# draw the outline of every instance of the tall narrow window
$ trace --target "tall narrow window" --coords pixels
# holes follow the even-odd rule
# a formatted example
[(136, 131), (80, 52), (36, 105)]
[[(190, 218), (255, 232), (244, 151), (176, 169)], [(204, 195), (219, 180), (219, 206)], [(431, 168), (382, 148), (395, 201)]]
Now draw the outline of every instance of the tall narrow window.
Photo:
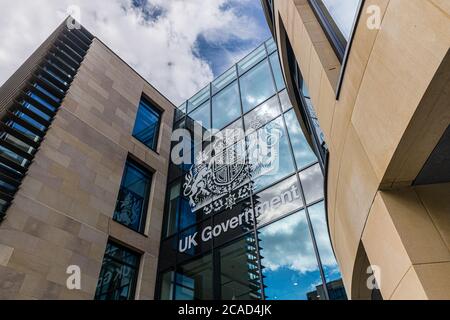
[(114, 220), (138, 232), (144, 232), (146, 213), (148, 206), (152, 174), (140, 166), (132, 160), (128, 160), (126, 164), (114, 215)]
[(309, 0), (311, 6), (322, 27), (338, 57), (341, 62), (343, 61), (348, 44), (350, 40), (353, 27), (360, 6), (361, 0), (348, 0), (344, 1), (336, 0)]
[(134, 299), (135, 290), (138, 273), (140, 257), (137, 253), (111, 242), (110, 241), (107, 245), (97, 286), (95, 297), (96, 300), (130, 300)]
[(161, 116), (161, 112), (157, 109), (148, 101), (144, 98), (142, 98), (139, 107), (133, 132), (133, 136), (144, 144), (152, 150), (156, 150), (158, 139), (160, 124)]

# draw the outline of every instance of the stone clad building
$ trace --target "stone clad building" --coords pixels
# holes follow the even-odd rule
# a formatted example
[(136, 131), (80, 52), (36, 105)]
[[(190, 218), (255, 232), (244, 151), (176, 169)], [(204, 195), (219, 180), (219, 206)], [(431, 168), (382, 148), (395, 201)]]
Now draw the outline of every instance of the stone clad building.
[(326, 159), (327, 217), (333, 247), (342, 272), (347, 295), (353, 299), (374, 298), (374, 291), (368, 289), (366, 283), (372, 268), (380, 289), (375, 295), (384, 299), (450, 299), (450, 128), (450, 7), (448, 1), (430, 0), (360, 0), (342, 1), (320, 0), (262, 0), (268, 21), (278, 45), (288, 91), (304, 130)]
[[(105, 298), (111, 288), (106, 287), (96, 291), (106, 247), (112, 261), (123, 259), (129, 263), (118, 269), (123, 275), (119, 294), (108, 298), (153, 299), (165, 195), (171, 131), (174, 108), (170, 102), (135, 72), (98, 39), (84, 29), (69, 29), (69, 17), (1, 88), (0, 173), (0, 210), (3, 220), (0, 226), (0, 299), (82, 299)], [(150, 124), (153, 118), (145, 114), (144, 104), (149, 105), (159, 118), (159, 125), (151, 131), (139, 132), (135, 120), (139, 110), (140, 118)], [(67, 269), (71, 264), (81, 268), (81, 290), (70, 290), (66, 287)], [(124, 193), (146, 179), (151, 182), (143, 201)], [(123, 203), (124, 199), (134, 203), (133, 214), (124, 214), (116, 203)], [(134, 213), (145, 217), (136, 223)], [(139, 227), (136, 232), (123, 224)], [(131, 275), (138, 272), (136, 280)]]

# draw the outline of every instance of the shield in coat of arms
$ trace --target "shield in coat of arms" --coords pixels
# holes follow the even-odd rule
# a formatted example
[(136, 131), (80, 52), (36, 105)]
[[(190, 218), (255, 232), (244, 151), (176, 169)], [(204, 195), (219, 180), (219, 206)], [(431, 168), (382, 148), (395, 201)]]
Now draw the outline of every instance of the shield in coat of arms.
[(227, 186), (232, 184), (236, 179), (240, 177), (245, 167), (245, 158), (239, 150), (239, 145), (235, 145), (228, 148), (212, 159), (212, 178), (215, 184), (219, 186)]

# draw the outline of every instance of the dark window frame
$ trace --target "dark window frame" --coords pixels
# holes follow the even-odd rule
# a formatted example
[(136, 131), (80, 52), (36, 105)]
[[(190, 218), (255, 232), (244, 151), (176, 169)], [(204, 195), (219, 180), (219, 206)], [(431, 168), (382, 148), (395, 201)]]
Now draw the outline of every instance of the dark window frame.
[[(99, 281), (102, 277), (103, 269), (103, 265), (106, 257), (111, 261), (133, 269), (135, 273), (133, 280), (130, 285), (130, 300), (135, 300), (137, 284), (141, 267), (142, 258), (142, 254), (121, 244), (120, 244), (112, 239), (108, 239), (106, 247), (105, 246), (105, 253), (103, 257), (101, 271), (100, 269)], [(106, 252), (107, 247), (111, 244), (121, 250), (126, 251), (135, 255), (137, 259), (137, 262), (135, 266), (109, 255)], [(97, 292), (98, 286), (98, 282), (95, 293), (94, 300), (98, 300), (98, 296)]]
[(322, 1), (323, 0), (308, 0), (309, 3), (314, 13), (326, 35), (336, 54), (342, 65), (344, 59), (348, 43), (344, 36), (331, 15), (326, 7)]
[[(132, 136), (152, 151), (157, 153), (158, 146), (162, 119), (164, 111), (159, 107), (149, 98), (145, 95), (143, 93), (139, 101), (138, 109), (137, 109), (135, 122), (133, 127)], [(149, 146), (147, 143), (137, 136), (136, 129), (136, 125), (139, 121), (138, 116), (140, 108), (145, 108), (148, 112), (152, 113), (156, 113), (158, 116), (158, 122), (153, 139), (153, 146)]]
[(349, 39), (345, 39), (340, 29), (324, 4), (321, 0), (307, 0), (332, 47), (338, 59), (341, 64), (341, 68), (335, 92), (336, 92), (336, 99), (339, 100), (340, 93), (345, 73), (350, 52), (353, 44), (353, 40), (355, 35), (357, 26), (366, 0), (359, 0), (358, 8), (357, 8), (350, 34)]
[[(153, 185), (153, 176), (155, 172), (143, 165), (138, 161), (129, 155), (124, 166), (122, 178), (120, 185), (119, 191), (117, 196), (116, 203), (113, 216), (113, 221), (114, 221), (124, 226), (129, 229), (134, 231), (142, 235), (144, 235), (147, 220), (150, 197)], [(126, 175), (129, 166), (132, 166), (144, 175), (149, 178), (149, 185), (148, 192), (146, 193), (143, 206), (141, 210), (141, 214), (139, 222), (139, 227), (140, 228), (136, 229), (124, 223), (119, 221), (115, 219), (116, 214), (117, 202), (123, 186), (124, 179)]]

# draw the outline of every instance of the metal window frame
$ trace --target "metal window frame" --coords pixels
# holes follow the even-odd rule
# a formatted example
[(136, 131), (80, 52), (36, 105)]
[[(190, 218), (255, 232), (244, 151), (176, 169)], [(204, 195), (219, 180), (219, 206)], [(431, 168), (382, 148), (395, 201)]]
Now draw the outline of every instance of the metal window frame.
[(322, 0), (308, 0), (308, 2), (326, 35), (336, 54), (338, 58), (341, 63), (343, 62), (348, 44), (348, 41), (347, 41), (328, 10)]
[[(148, 169), (144, 166), (139, 163), (135, 158), (129, 155), (125, 163), (123, 171), (122, 178), (119, 190), (116, 198), (116, 202), (113, 216), (113, 220), (119, 224), (133, 231), (145, 236), (145, 232), (147, 220), (150, 197), (152, 190), (153, 184), (153, 180), (154, 172)], [(132, 167), (143, 174), (149, 181), (148, 191), (145, 196), (142, 208), (141, 209), (141, 214), (139, 220), (139, 225), (138, 230), (126, 224), (115, 219), (118, 199), (119, 195), (122, 190), (125, 177), (127, 175), (129, 167)]]

